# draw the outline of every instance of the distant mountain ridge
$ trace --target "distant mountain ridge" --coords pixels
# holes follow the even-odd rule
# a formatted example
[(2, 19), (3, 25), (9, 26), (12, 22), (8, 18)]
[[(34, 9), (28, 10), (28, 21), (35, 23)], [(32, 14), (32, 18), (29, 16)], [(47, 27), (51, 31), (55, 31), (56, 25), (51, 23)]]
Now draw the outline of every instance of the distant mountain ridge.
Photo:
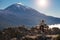
[(19, 4), (14, 4), (10, 6), (5, 9), (0, 11), (0, 28), (9, 27), (7, 26), (12, 26), (23, 25), (27, 25), (32, 26), (36, 25), (40, 23), (40, 20), (44, 19), (45, 20), (47, 24), (60, 24), (60, 18), (57, 18), (50, 16), (45, 15), (37, 11), (36, 10), (26, 6)]

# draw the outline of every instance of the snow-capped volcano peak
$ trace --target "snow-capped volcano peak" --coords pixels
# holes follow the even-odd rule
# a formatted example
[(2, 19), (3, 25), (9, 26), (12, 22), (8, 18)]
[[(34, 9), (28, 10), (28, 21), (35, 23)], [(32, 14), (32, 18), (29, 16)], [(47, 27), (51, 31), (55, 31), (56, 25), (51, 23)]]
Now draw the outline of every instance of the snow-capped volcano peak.
[(21, 3), (14, 3), (16, 4), (12, 4), (12, 5), (7, 7), (5, 10), (7, 10), (12, 11), (12, 10), (16, 12), (17, 10), (21, 11), (22, 10), (26, 11), (24, 10), (33, 9), (29, 7), (28, 7)]
[(14, 4), (18, 6), (16, 7), (21, 7), (21, 6), (25, 8), (29, 9), (31, 8), (26, 6), (22, 3), (18, 3)]
[(25, 8), (25, 6), (21, 3), (17, 3), (13, 4), (7, 7), (5, 10), (15, 10), (20, 9), (18, 10)]
[(25, 5), (22, 3), (16, 3), (15, 5), (18, 7)]

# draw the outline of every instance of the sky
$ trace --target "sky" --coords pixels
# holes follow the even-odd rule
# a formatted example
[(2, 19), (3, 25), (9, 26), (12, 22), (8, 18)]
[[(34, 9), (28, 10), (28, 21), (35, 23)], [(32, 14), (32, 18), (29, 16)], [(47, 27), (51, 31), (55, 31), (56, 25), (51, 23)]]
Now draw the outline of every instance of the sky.
[(32, 8), (46, 15), (57, 17), (59, 17), (60, 19), (60, 0), (42, 0), (44, 1), (40, 0), (0, 0), (0, 9), (4, 9), (13, 4), (18, 3), (24, 4), (24, 5)]

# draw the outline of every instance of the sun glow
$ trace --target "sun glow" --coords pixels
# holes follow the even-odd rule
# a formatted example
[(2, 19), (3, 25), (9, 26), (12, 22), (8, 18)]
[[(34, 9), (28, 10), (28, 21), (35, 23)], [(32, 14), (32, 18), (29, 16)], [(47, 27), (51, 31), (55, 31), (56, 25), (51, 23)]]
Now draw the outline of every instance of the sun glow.
[(48, 5), (48, 0), (36, 0), (37, 4), (36, 2), (37, 6), (44, 8), (46, 8)]

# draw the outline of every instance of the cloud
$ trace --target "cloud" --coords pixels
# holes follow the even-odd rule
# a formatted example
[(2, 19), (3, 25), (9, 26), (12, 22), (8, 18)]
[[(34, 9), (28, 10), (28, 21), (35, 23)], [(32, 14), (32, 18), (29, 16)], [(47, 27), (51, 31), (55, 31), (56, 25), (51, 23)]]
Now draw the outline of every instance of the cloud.
[(56, 27), (60, 28), (60, 24), (57, 24), (53, 25), (49, 25), (50, 28)]

